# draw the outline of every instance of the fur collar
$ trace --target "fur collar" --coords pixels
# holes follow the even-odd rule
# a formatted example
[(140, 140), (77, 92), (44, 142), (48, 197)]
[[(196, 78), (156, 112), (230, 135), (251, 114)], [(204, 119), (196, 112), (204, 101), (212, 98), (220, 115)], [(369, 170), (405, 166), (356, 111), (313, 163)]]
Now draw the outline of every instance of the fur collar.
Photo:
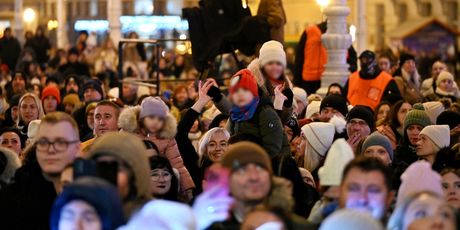
[[(141, 134), (143, 132), (139, 128), (139, 120), (140, 106), (135, 106), (133, 107), (129, 107), (124, 109), (120, 114), (118, 121), (118, 125), (121, 130), (137, 134)], [(171, 113), (168, 113), (165, 119), (164, 127), (159, 134), (158, 137), (164, 139), (174, 138), (177, 132), (177, 121)]]
[(0, 147), (0, 151), (4, 154), (7, 160), (7, 164), (4, 170), (0, 175), (0, 181), (9, 184), (14, 176), (14, 175), (16, 171), (21, 165), (20, 159), (18, 158), (17, 154), (9, 149), (2, 147)]

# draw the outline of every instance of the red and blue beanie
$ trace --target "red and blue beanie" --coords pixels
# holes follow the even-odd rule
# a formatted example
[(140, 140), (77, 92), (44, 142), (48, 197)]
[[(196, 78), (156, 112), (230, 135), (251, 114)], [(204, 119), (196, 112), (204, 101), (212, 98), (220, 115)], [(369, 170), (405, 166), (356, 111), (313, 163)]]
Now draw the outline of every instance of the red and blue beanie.
[(251, 71), (247, 69), (243, 69), (236, 73), (231, 79), (230, 84), (229, 93), (232, 94), (241, 88), (251, 91), (252, 94), (257, 97), (258, 96), (258, 86), (255, 77)]

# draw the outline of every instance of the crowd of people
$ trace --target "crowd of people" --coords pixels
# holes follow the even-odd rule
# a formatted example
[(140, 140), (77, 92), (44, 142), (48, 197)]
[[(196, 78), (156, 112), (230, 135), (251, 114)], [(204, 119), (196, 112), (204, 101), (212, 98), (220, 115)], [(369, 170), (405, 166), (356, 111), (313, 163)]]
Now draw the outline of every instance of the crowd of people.
[[(345, 86), (335, 83), (330, 85), (326, 95), (319, 95), (308, 91), (318, 86), (323, 68), (307, 64), (295, 65), (280, 42), (272, 40), (263, 44), (257, 56), (240, 71), (232, 61), (224, 62), (221, 75), (200, 80), (188, 57), (166, 50), (158, 57), (148, 58), (143, 44), (127, 44), (124, 48), (124, 74), (120, 89), (117, 73), (118, 53), (110, 39), (96, 47), (85, 32), (81, 32), (74, 46), (67, 50), (54, 50), (40, 29), (28, 35), (26, 43), (22, 47), (9, 28), (0, 40), (0, 114), (0, 229), (100, 230), (163, 229), (322, 229), (395, 230), (418, 229), (460, 229), (460, 94), (454, 76), (441, 59), (433, 63), (431, 76), (419, 76), (416, 65), (417, 57), (407, 53), (400, 53), (396, 63), (393, 55), (364, 51), (359, 56), (359, 70), (352, 71)], [(159, 93), (154, 86), (135, 83), (150, 78), (159, 72), (162, 79), (189, 79), (189, 83), (167, 83)], [(304, 62), (314, 57), (305, 51)], [(316, 34), (309, 31), (306, 40)], [(308, 41), (301, 49), (310, 49)], [(135, 32), (127, 36), (136, 39)]]

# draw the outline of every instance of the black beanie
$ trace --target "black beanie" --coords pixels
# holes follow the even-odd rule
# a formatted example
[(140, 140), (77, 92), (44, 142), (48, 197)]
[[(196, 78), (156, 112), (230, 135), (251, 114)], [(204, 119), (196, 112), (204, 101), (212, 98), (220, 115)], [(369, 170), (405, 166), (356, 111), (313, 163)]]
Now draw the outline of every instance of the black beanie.
[(361, 105), (357, 105), (351, 109), (346, 118), (347, 123), (356, 118), (364, 120), (368, 125), (372, 133), (375, 130), (376, 126), (373, 112), (371, 108), (367, 106)]
[(331, 107), (335, 109), (341, 113), (344, 117), (347, 116), (348, 112), (348, 109), (346, 99), (339, 95), (334, 94), (326, 96), (321, 102), (320, 107), (320, 112), (324, 109), (322, 108)]
[(456, 112), (450, 111), (444, 111), (437, 117), (436, 124), (439, 125), (448, 125), (451, 130), (460, 125), (460, 114)]

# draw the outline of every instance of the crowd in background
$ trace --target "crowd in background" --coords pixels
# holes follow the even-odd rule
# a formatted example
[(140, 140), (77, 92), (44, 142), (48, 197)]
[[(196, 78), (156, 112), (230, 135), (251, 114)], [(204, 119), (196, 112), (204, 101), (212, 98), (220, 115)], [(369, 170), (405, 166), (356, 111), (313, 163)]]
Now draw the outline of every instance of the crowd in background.
[[(330, 84), (326, 95), (315, 94), (320, 85), (324, 61), (318, 59), (325, 51), (308, 43), (322, 33), (319, 27), (306, 32), (296, 50), (277, 41), (268, 41), (262, 45), (256, 57), (236, 60), (230, 55), (224, 57), (217, 75), (201, 80), (188, 55), (165, 49), (157, 52), (139, 43), (127, 43), (123, 48), (123, 82), (117, 72), (118, 60), (117, 46), (108, 38), (100, 45), (86, 32), (82, 30), (72, 48), (65, 50), (53, 48), (41, 29), (26, 34), (26, 42), (21, 45), (8, 28), (0, 40), (0, 201), (1, 229), (235, 229), (456, 229), (460, 227), (460, 93), (455, 76), (442, 59), (431, 62), (429, 77), (418, 73), (417, 57), (408, 53), (374, 52), (367, 50), (357, 56), (350, 46), (348, 62), (352, 72), (345, 85)], [(242, 62), (246, 68), (239, 70), (237, 62)], [(161, 80), (159, 84), (153, 81), (158, 73)], [(133, 31), (127, 38), (139, 38)], [(138, 84), (142, 80), (149, 84)]]

